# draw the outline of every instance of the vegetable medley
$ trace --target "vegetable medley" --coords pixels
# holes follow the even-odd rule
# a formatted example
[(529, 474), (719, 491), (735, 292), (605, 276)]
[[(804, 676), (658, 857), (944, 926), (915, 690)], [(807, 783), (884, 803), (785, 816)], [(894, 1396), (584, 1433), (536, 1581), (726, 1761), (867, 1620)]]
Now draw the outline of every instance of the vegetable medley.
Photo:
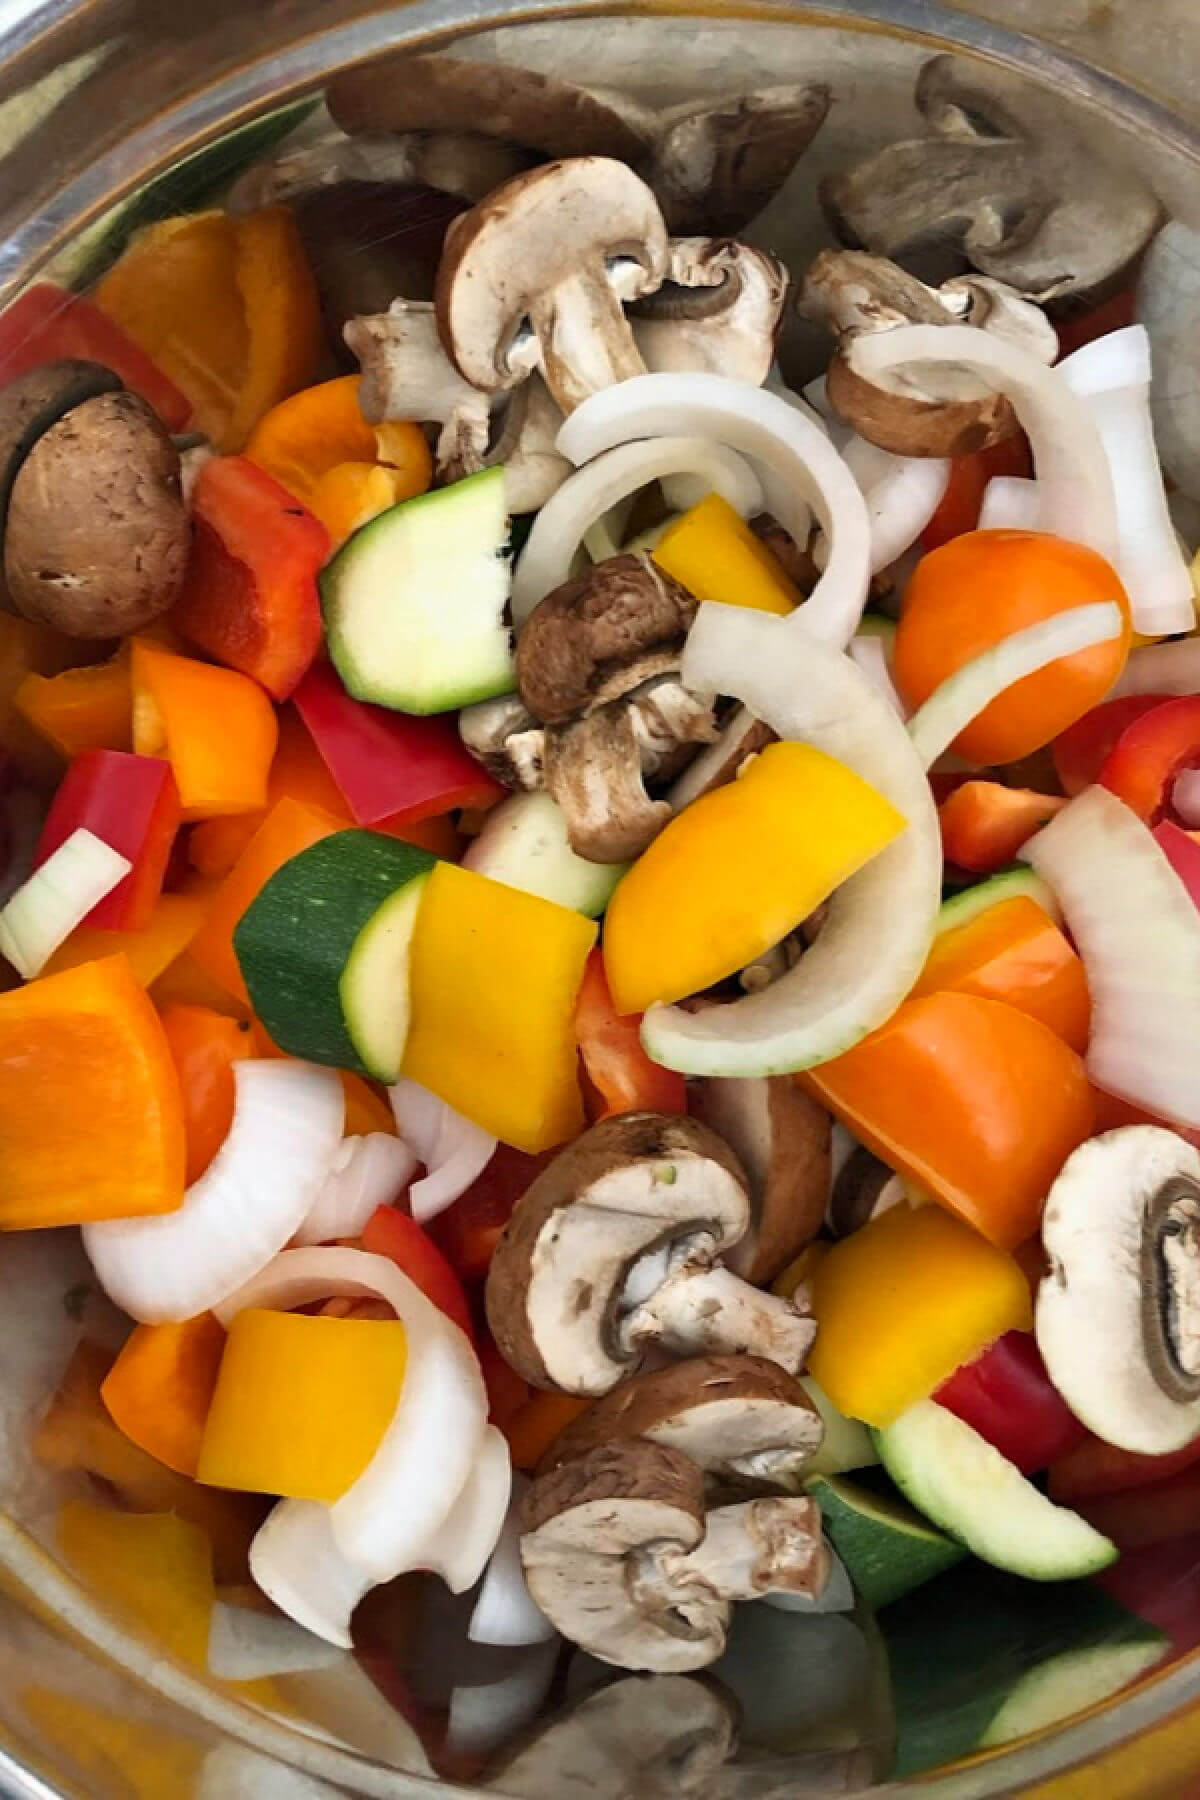
[[(1067, 202), (1018, 243), (963, 236), (964, 273), (933, 288), (917, 278), (904, 226), (936, 205), (925, 150), (896, 145), (824, 184), (838, 247), (795, 272), (740, 236), (824, 116), (819, 95), (775, 89), (748, 108), (787, 140), (786, 163), (746, 194), (718, 156), (704, 185), (660, 117), (633, 123), (576, 89), (574, 151), (556, 159), (517, 70), (509, 116), (528, 139), (438, 157), (438, 134), (492, 66), (416, 57), (339, 77), (329, 110), (240, 176), (224, 207), (145, 224), (86, 293), (34, 285), (0, 319), (5, 874), (0, 924), (0, 1228), (79, 1227), (98, 1285), (133, 1324), (115, 1359), (85, 1340), (37, 1436), (43, 1461), (103, 1478), (130, 1517), (203, 1532), (216, 1569), (330, 1645), (363, 1648), (359, 1602), (416, 1570), (471, 1598), (467, 1639), (526, 1657), (499, 1721), (480, 1734), (407, 1700), (437, 1767), (468, 1773), (542, 1705), (564, 1642), (621, 1671), (746, 1673), (827, 1622), (880, 1612), (899, 1698), (933, 1631), (959, 1654), (968, 1612), (1037, 1626), (1021, 1582), (1052, 1584), (1083, 1650), (1120, 1641), (1089, 1687), (1001, 1693), (946, 1755), (1000, 1742), (1150, 1668), (1169, 1648), (1137, 1560), (1194, 1532), (1200, 1463), (1200, 645), (1193, 574), (1151, 428), (1151, 339), (1134, 315), (1133, 269), (1161, 220), (1138, 185), (1102, 270), (1094, 237), (1073, 262)], [(414, 229), (405, 273), (331, 254), (327, 188), (352, 203), (363, 170)], [(732, 1751), (720, 1690), (679, 1681), (654, 1730), (704, 1729)], [(826, 368), (794, 392), (775, 358), (789, 308), (827, 333)], [(946, 57), (921, 74), (921, 110), (966, 103)], [(60, 1542), (119, 1552), (72, 1501)], [(585, 1701), (627, 1722), (642, 1690), (618, 1683)], [(956, 143), (987, 109), (975, 86)]]

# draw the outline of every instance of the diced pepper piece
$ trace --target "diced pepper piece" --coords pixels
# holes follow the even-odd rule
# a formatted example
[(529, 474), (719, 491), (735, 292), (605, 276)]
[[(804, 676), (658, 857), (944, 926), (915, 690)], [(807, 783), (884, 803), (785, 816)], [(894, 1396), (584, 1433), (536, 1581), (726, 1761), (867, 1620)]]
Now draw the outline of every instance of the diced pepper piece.
[(1080, 1440), (1052, 1462), (1049, 1472), (1049, 1493), (1057, 1503), (1072, 1506), (1083, 1500), (1131, 1490), (1152, 1487), (1200, 1463), (1200, 1437), (1178, 1451), (1156, 1456), (1145, 1455), (1120, 1449), (1086, 1432), (1081, 1432)]
[(201, 1738), (149, 1723), (143, 1715), (108, 1710), (74, 1697), (60, 1689), (31, 1683), (22, 1686), (19, 1698), (22, 1713), (47, 1742), (69, 1747), (71, 1769), (85, 1781), (85, 1792), (102, 1793), (119, 1780), (122, 1793), (138, 1797), (191, 1794), (205, 1778), (204, 1767), (210, 1749)]
[(1056, 773), (1065, 793), (1072, 797), (1096, 781), (1106, 760), (1127, 727), (1145, 714), (1160, 706), (1170, 696), (1160, 695), (1129, 695), (1105, 702), (1089, 711), (1054, 740), (1051, 751)]
[(315, 663), (293, 697), (297, 709), (357, 823), (385, 830), (384, 820), (395, 824), (420, 820), (461, 807), (487, 807), (503, 797), (504, 790), (464, 748), (453, 720), (443, 717), (412, 717), (351, 698), (331, 664)]
[(605, 969), (615, 1006), (621, 1014), (644, 1012), (651, 1004), (680, 1000), (726, 978), (775, 945), (903, 830), (906, 822), (889, 802), (845, 765), (807, 743), (785, 742), (770, 744), (734, 781), (703, 796), (668, 824), (619, 884), (608, 909), (604, 938)]
[(464, 1283), (481, 1283), (486, 1276), (497, 1243), (518, 1200), (552, 1159), (552, 1151), (534, 1157), (501, 1143), (470, 1187), (430, 1223), (430, 1234)]
[(1006, 787), (986, 780), (969, 780), (956, 787), (940, 804), (938, 810), (946, 861), (975, 873), (992, 873), (1012, 862), (1028, 839), (1066, 805), (1066, 798)]
[(461, 1282), (443, 1253), (422, 1226), (409, 1215), (390, 1205), (381, 1205), (372, 1215), (362, 1233), (362, 1247), (367, 1251), (387, 1257), (419, 1288), (432, 1303), (458, 1326), (470, 1340), (474, 1338), (474, 1328), (470, 1310)]
[(198, 1478), (204, 1484), (331, 1503), (349, 1488), (368, 1465), (397, 1408), (405, 1373), (406, 1335), (400, 1320), (372, 1320), (308, 1315), (248, 1307), (232, 1320), (200, 1449)]
[(134, 340), (90, 300), (49, 282), (35, 284), (4, 310), (0, 320), (0, 382), (7, 382), (29, 369), (62, 359), (79, 359), (97, 362), (113, 370), (131, 390), (141, 395), (170, 430), (178, 432), (188, 423), (191, 410), (188, 398)]
[(350, 1071), (343, 1070), (339, 1072), (343, 1086), (345, 1103), (344, 1136), (363, 1136), (373, 1133), (397, 1135), (394, 1116), (385, 1100), (361, 1077)]
[(308, 506), (314, 486), (329, 469), (343, 462), (374, 462), (378, 459), (375, 432), (363, 417), (358, 400), (360, 377), (355, 373), (305, 387), (272, 407), (256, 424), (247, 441), (244, 455)]
[(192, 1479), (196, 1474), (204, 1426), (212, 1400), (227, 1334), (211, 1312), (188, 1321), (136, 1326), (101, 1386), (101, 1397), (116, 1426), (134, 1443), (168, 1467)]
[(100, 652), (75, 640), (70, 640), (48, 628), (0, 610), (0, 751), (8, 754), (25, 773), (36, 779), (56, 780), (61, 772), (61, 758), (16, 706), (15, 697), (30, 673), (50, 677)]
[[(411, 470), (389, 467), (379, 463), (343, 462), (331, 468), (316, 482), (308, 502), (313, 513), (323, 524), (335, 548), (339, 548), (354, 532), (393, 506), (426, 490), (430, 482), (414, 482)], [(417, 431), (426, 459), (430, 456), (427, 444)]]
[(965, 993), (941, 992), (906, 1002), (884, 1026), (840, 1057), (807, 1072), (799, 1079), (870, 1149), (1001, 1248), (1012, 1250), (1037, 1230), (1047, 1192), (1069, 1153), (1093, 1133), (1096, 1104), (1081, 1059), (1044, 1024), (1011, 1006)]
[(1136, 317), (1136, 287), (1129, 284), (1087, 311), (1055, 320), (1055, 328), (1058, 336), (1060, 359), (1095, 339), (1133, 324)]
[(1084, 966), (1062, 931), (1040, 905), (1024, 895), (990, 906), (974, 918), (937, 936), (910, 999), (941, 991), (965, 993), (1005, 1003), (1041, 1021), (1081, 1055), (1086, 1047), (1090, 1021), (1090, 999)]
[(33, 728), (68, 759), (88, 749), (130, 750), (132, 734), (132, 695), (128, 656), (122, 655), (106, 663), (67, 670), (50, 678), (32, 671), (24, 677), (14, 695), (14, 706)]
[(205, 923), (191, 944), (191, 955), (203, 970), (235, 997), (248, 1004), (249, 998), (233, 946), (233, 933), (244, 912), (268, 880), (285, 862), (330, 834), (343, 828), (343, 821), (318, 808), (285, 797), (272, 808), (210, 901)]
[(1169, 820), (1164, 820), (1153, 828), (1153, 836), (1177, 875), (1184, 883), (1194, 904), (1200, 907), (1200, 839), (1194, 834), (1184, 830)]
[(233, 1064), (258, 1054), (250, 1025), (204, 1007), (175, 1005), (162, 1011), (162, 1024), (179, 1081), (187, 1143), (186, 1181), (189, 1186), (203, 1174), (224, 1142), (233, 1121), (236, 1096)]
[(169, 1212), (183, 1203), (185, 1148), (182, 1108), (173, 1065), (158, 1015), (122, 957), (117, 956), (38, 980), (0, 997), (0, 1229), (31, 1229)]
[(639, 1015), (619, 1015), (614, 1008), (605, 972), (603, 953), (596, 948), (589, 956), (576, 1005), (575, 1028), (586, 1081), (585, 1096), (590, 1123), (616, 1113), (638, 1111), (685, 1113), (688, 1109), (685, 1077), (651, 1061), (641, 1044)]
[(535, 1392), (501, 1428), (509, 1444), (513, 1466), (521, 1471), (532, 1472), (556, 1439), (590, 1404), (589, 1400), (561, 1393)]
[(34, 868), (41, 866), (77, 829), (85, 828), (131, 862), (130, 872), (89, 912), (83, 924), (100, 930), (138, 932), (148, 927), (158, 902), (180, 819), (180, 798), (170, 765), (156, 758), (105, 749), (84, 750), (69, 766), (55, 795), (36, 847)]
[(214, 458), (200, 469), (191, 500), (193, 537), (182, 589), (170, 619), (183, 636), (219, 661), (255, 679), (277, 700), (285, 699), (300, 681), (321, 646), (322, 628), (316, 577), (331, 548), (328, 531), (287, 489), (245, 457)]
[(1184, 769), (1200, 766), (1200, 696), (1169, 698), (1129, 723), (1106, 758), (1097, 779), (1149, 824), (1155, 824), (1169, 812), (1172, 786), (1176, 776)]
[(776, 614), (790, 614), (804, 598), (767, 546), (723, 497), (713, 492), (669, 526), (652, 551), (653, 560), (699, 600), (721, 602)]
[(439, 862), (431, 871), (413, 935), (410, 956), (411, 1019), (402, 1072), (503, 1141), (533, 1154), (575, 1136), (583, 1126), (574, 1029), (574, 1005), (598, 927), (577, 913), (454, 865)]
[(1035, 1474), (1069, 1451), (1087, 1434), (1051, 1383), (1034, 1337), (1028, 1332), (1009, 1331), (971, 1361), (967, 1362), (936, 1389), (933, 1398), (980, 1434), (1024, 1474)]
[(236, 217), (216, 210), (166, 219), (139, 232), (96, 288), (95, 303), (153, 358), (191, 401), (192, 425), (224, 452), (240, 450), (253, 426), (275, 404), (310, 381), (321, 351), (323, 336), (316, 288), (293, 214), (285, 207), (270, 207)]
[(252, 1016), (248, 1002), (238, 999), (208, 973), (193, 956), (189, 946), (153, 983), (150, 990), (153, 1003), (161, 1010), (173, 1004), (205, 1006), (234, 1018), (251, 1020)]
[(279, 734), (274, 709), (260, 686), (237, 671), (212, 666), (174, 653), (140, 636), (132, 644), (133, 738), (135, 752), (148, 756), (166, 756), (175, 776), (185, 821), (255, 811), (266, 806), (268, 774)]
[(48, 961), (42, 975), (49, 975), (123, 953), (136, 980), (148, 990), (184, 953), (206, 917), (208, 903), (206, 895), (173, 893), (160, 895), (147, 925), (139, 931), (106, 931), (84, 926), (73, 932)]
[(1025, 1278), (1015, 1261), (940, 1208), (896, 1206), (832, 1247), (812, 1274), (812, 1302), (819, 1329), (809, 1361), (810, 1371), (840, 1412), (876, 1427), (886, 1426), (910, 1406), (930, 1395), (953, 1371), (1007, 1331), (1032, 1328), (1032, 1302)]
[(488, 1336), (478, 1348), (479, 1361), (488, 1394), (490, 1422), (503, 1431), (533, 1394), (530, 1386), (510, 1368), (492, 1340)]
[(60, 1509), (56, 1523), (56, 1546), (65, 1563), (81, 1577), (89, 1591), (159, 1648), (194, 1668), (206, 1670), (208, 1640), (215, 1595), (211, 1547), (203, 1532), (187, 1520), (167, 1514), (129, 1513), (85, 1500), (71, 1500)]

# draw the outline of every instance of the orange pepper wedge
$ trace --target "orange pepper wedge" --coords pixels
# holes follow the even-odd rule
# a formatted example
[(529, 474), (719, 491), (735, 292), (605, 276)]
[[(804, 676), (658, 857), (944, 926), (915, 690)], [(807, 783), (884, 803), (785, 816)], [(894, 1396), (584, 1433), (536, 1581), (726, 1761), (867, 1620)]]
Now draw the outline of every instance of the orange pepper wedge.
[(186, 1181), (189, 1185), (203, 1174), (224, 1142), (233, 1120), (236, 1097), (233, 1064), (256, 1055), (251, 1025), (202, 1006), (173, 1005), (163, 1010), (162, 1023), (179, 1081), (187, 1143)]
[(264, 691), (246, 675), (184, 657), (140, 637), (132, 640), (133, 742), (136, 753), (169, 759), (177, 782), (184, 821), (258, 811), (266, 805), (268, 775), (279, 737), (275, 710)]
[(389, 1106), (364, 1079), (351, 1071), (339, 1071), (345, 1098), (345, 1111), (344, 1134), (349, 1137), (377, 1133), (397, 1135), (396, 1123)]
[(31, 671), (23, 678), (13, 697), (14, 707), (43, 738), (68, 759), (85, 749), (100, 748), (129, 751), (132, 740), (132, 692), (128, 658), (123, 655), (107, 663), (70, 669), (49, 677)]
[(940, 991), (954, 991), (1003, 1002), (1041, 1021), (1080, 1055), (1087, 1046), (1090, 1021), (1090, 997), (1083, 962), (1045, 910), (1027, 896), (1018, 896), (990, 907), (962, 925), (947, 930), (937, 938), (909, 999)]
[(31, 1229), (169, 1212), (183, 1203), (185, 1143), (182, 1103), (167, 1040), (154, 1008), (123, 956), (114, 956), (35, 981), (0, 997), (0, 1229)]
[(47, 678), (96, 656), (98, 649), (6, 612), (0, 611), (0, 746), (28, 775), (56, 779), (61, 773), (61, 758), (16, 704), (16, 695), (30, 672)]
[(225, 1343), (226, 1332), (210, 1312), (189, 1320), (153, 1325), (139, 1324), (120, 1351), (99, 1392), (114, 1423), (135, 1444), (177, 1473), (195, 1478), (206, 1417), (210, 1408)]
[(148, 924), (138, 931), (112, 931), (83, 926), (76, 929), (52, 956), (42, 974), (53, 974), (120, 953), (124, 954), (136, 979), (146, 989), (156, 982), (184, 952), (203, 922), (207, 909), (207, 897), (199, 894), (172, 893), (159, 896)]
[(526, 1472), (532, 1472), (555, 1440), (590, 1404), (589, 1400), (557, 1392), (536, 1392), (500, 1427), (509, 1444), (513, 1467)]
[(256, 424), (245, 445), (245, 454), (307, 505), (317, 481), (333, 466), (346, 462), (374, 463), (377, 459), (376, 435), (361, 413), (358, 400), (360, 376), (347, 375), (306, 387), (273, 406)]

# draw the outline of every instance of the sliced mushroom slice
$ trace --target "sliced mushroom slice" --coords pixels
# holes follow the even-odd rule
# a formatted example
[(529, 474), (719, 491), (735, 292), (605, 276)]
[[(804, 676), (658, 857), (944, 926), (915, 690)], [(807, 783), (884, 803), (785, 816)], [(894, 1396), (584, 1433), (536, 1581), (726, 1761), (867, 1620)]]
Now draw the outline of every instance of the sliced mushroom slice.
[(752, 1284), (767, 1284), (819, 1233), (824, 1219), (830, 1184), (830, 1153), (832, 1122), (826, 1111), (786, 1076), (742, 1080), (702, 1078), (691, 1085), (690, 1109), (722, 1137), (739, 1159), (750, 1181), (752, 1218), (749, 1230), (725, 1258), (728, 1267)]
[(1035, 1334), (1052, 1380), (1077, 1417), (1102, 1439), (1128, 1451), (1158, 1456), (1183, 1447), (1200, 1435), (1200, 1152), (1165, 1127), (1128, 1126), (1088, 1141), (1069, 1157), (1047, 1198), (1042, 1237), (1050, 1268), (1038, 1289)]
[(557, 404), (566, 414), (597, 390), (645, 370), (621, 304), (653, 291), (662, 282), (667, 262), (666, 228), (652, 192), (627, 166), (608, 157), (587, 156), (546, 164), (501, 186), (452, 225), (439, 269), (435, 299), (443, 344), (463, 375), (478, 388), (492, 393), (518, 384), (539, 366)]
[(504, 465), (506, 503), (511, 514), (535, 513), (551, 498), (573, 470), (573, 465), (554, 448), (563, 417), (539, 375), (533, 375), (507, 398), (499, 434), (492, 442), (484, 458), (484, 466)]
[(750, 1483), (793, 1489), (824, 1438), (824, 1426), (803, 1385), (777, 1365), (757, 1356), (727, 1355), (695, 1358), (633, 1377), (591, 1405), (558, 1436), (538, 1470), (541, 1474), (602, 1444), (618, 1439), (643, 1438), (686, 1453), (713, 1483), (724, 1485)]
[(533, 791), (544, 785), (544, 731), (516, 694), (476, 703), (460, 710), (458, 722), (460, 736), (464, 744), (492, 775), (505, 786), (516, 790)]
[(362, 372), (358, 398), (363, 415), (372, 424), (396, 418), (439, 423), (442, 427), (436, 450), (439, 474), (449, 478), (482, 469), (490, 435), (490, 398), (462, 377), (442, 349), (432, 304), (397, 298), (386, 313), (353, 318), (345, 327), (345, 342), (358, 359)]
[(868, 1149), (856, 1145), (839, 1169), (830, 1191), (826, 1223), (834, 1238), (848, 1237), (892, 1206), (906, 1202), (907, 1197), (902, 1179)]
[(821, 83), (778, 86), (669, 110), (659, 119), (655, 144), (643, 172), (656, 194), (672, 232), (736, 233), (754, 218), (780, 189), (826, 119), (831, 91)]
[(576, 855), (598, 863), (626, 863), (642, 853), (669, 821), (673, 813), (667, 801), (651, 799), (644, 784), (640, 751), (630, 708), (619, 704), (604, 707), (562, 725), (546, 727), (544, 738), (544, 772), (546, 789), (563, 810), (569, 844)]
[(696, 370), (711, 372), (761, 385), (771, 368), (789, 278), (785, 266), (769, 253), (730, 238), (672, 238), (665, 281), (653, 294), (629, 307), (637, 346), (649, 371)]
[(750, 1219), (745, 1175), (726, 1144), (696, 1119), (635, 1113), (602, 1120), (561, 1153), (519, 1200), (494, 1255), (486, 1288), (487, 1314), (496, 1343), (511, 1366), (534, 1385), (586, 1395), (604, 1394), (637, 1369), (651, 1343), (677, 1355), (730, 1352), (759, 1354), (795, 1373), (807, 1354), (816, 1327), (798, 1305), (750, 1287), (719, 1265), (720, 1254), (743, 1236)]

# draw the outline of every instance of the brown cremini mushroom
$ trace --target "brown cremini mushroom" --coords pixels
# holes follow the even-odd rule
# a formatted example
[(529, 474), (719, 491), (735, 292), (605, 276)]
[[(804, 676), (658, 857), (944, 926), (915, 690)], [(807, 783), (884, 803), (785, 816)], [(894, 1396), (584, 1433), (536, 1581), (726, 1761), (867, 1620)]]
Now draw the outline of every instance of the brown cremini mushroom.
[(123, 387), (119, 377), (101, 364), (75, 359), (66, 359), (28, 369), (0, 387), (0, 539), (4, 530), (12, 487), (23, 463), (39, 439), (66, 414), (86, 400)]
[(179, 457), (166, 431), (147, 404), (134, 394), (121, 391), (101, 394), (73, 408), (40, 436), (21, 466), (12, 487), (4, 546), (4, 572), (13, 605), (25, 616), (76, 637), (105, 638), (132, 633), (171, 608), (183, 580), (191, 530), (180, 492)]
[(735, 233), (749, 223), (778, 192), (824, 122), (830, 103), (830, 90), (822, 83), (783, 85), (699, 103), (687, 103), (663, 113), (657, 122), (653, 147), (641, 170), (656, 194), (672, 232)]
[(903, 1180), (869, 1150), (856, 1145), (841, 1166), (830, 1190), (826, 1223), (834, 1238), (848, 1237), (894, 1205), (905, 1203), (907, 1198)]
[(702, 1078), (690, 1086), (690, 1110), (719, 1134), (736, 1154), (750, 1181), (752, 1214), (750, 1229), (725, 1258), (727, 1266), (744, 1279), (755, 1284), (767, 1284), (819, 1233), (824, 1219), (830, 1184), (831, 1119), (824, 1109), (786, 1076), (743, 1079)]
[(533, 791), (544, 785), (544, 731), (518, 695), (511, 694), (461, 708), (458, 719), (459, 734), (464, 744), (492, 775), (506, 787), (520, 791)]
[(629, 306), (637, 348), (650, 371), (707, 371), (761, 385), (771, 368), (788, 282), (786, 267), (767, 252), (730, 238), (687, 237), (670, 240), (666, 280), (652, 295)]

